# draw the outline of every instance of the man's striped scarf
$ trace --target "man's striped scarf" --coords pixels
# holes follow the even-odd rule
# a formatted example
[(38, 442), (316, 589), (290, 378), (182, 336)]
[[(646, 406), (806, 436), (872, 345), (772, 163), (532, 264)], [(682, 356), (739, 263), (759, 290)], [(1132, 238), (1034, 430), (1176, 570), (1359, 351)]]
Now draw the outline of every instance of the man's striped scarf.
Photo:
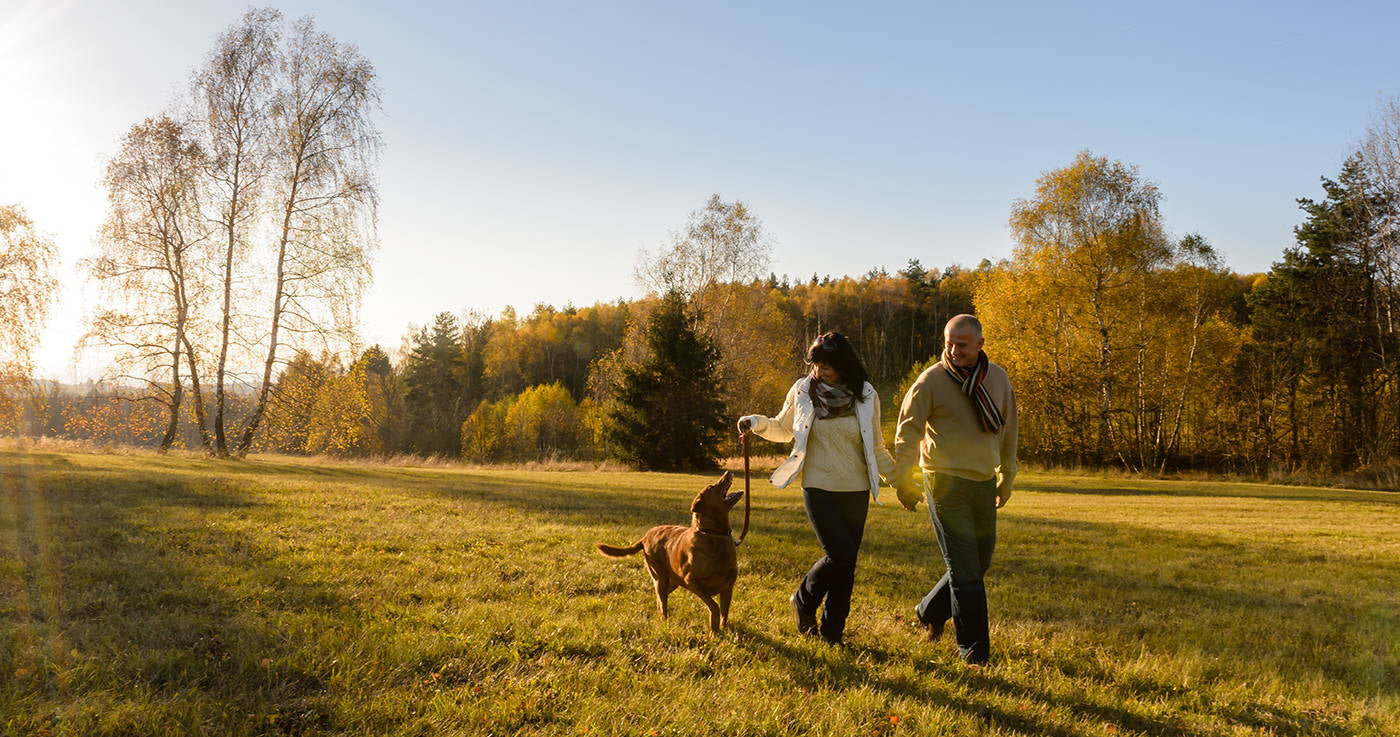
[(1004, 423), (1003, 417), (983, 385), (989, 370), (989, 361), (985, 353), (980, 350), (977, 362), (972, 368), (964, 368), (956, 365), (945, 353), (944, 360), (945, 369), (952, 380), (959, 384), (963, 392), (970, 398), (977, 413), (982, 427), (984, 431), (994, 433), (999, 432)]

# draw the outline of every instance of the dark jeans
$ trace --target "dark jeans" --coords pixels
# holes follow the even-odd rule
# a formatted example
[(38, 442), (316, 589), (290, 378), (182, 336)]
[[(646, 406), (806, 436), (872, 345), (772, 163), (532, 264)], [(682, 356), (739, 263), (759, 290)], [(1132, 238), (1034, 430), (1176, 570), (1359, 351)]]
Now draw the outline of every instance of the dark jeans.
[(960, 655), (968, 662), (984, 663), (990, 655), (988, 613), (984, 576), (990, 565), (996, 539), (996, 480), (972, 481), (944, 474), (935, 474), (931, 482), (926, 477), (925, 492), (937, 540), (948, 570), (915, 609), (923, 622), (938, 624), (953, 620)]
[(869, 506), (869, 494), (865, 492), (834, 492), (806, 487), (803, 491), (805, 508), (825, 555), (810, 568), (795, 594), (797, 605), (807, 612), (815, 612), (825, 599), (819, 630), (824, 638), (831, 641), (841, 641), (849, 612), (857, 559)]

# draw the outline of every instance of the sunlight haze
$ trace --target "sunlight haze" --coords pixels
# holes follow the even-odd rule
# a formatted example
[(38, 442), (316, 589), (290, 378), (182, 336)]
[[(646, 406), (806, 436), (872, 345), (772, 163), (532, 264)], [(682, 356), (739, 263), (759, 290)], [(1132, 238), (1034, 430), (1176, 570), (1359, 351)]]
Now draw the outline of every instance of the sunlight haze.
[[(358, 46), (377, 69), (383, 93), (380, 239), (371, 289), (362, 308), (363, 341), (397, 349), (408, 325), (427, 323), (437, 311), (528, 311), (537, 303), (582, 305), (639, 296), (632, 274), (638, 251), (658, 247), (713, 193), (746, 202), (761, 219), (773, 245), (772, 271), (798, 278), (898, 269), (913, 257), (932, 269), (1010, 256), (1012, 245), (1006, 223), (1012, 200), (1029, 196), (1039, 173), (1068, 164), (1080, 149), (1134, 164), (1164, 192), (1163, 219), (1173, 234), (1201, 232), (1240, 274), (1266, 270), (1292, 242), (1297, 197), (1317, 196), (1319, 176), (1334, 176), (1393, 81), (1395, 6), (1181, 3), (1123, 19), (1116, 4), (990, 10), (978, 4), (672, 4), (296, 2), (275, 5), (291, 19), (310, 13), (323, 29)], [(240, 2), (11, 2), (0, 5), (0, 203), (21, 203), (38, 228), (52, 234), (62, 254), (62, 294), (38, 355), (40, 375), (76, 382), (96, 372), (72, 357), (89, 301), (79, 269), (105, 213), (99, 177), (125, 131), (180, 95), (215, 40), (248, 6)]]

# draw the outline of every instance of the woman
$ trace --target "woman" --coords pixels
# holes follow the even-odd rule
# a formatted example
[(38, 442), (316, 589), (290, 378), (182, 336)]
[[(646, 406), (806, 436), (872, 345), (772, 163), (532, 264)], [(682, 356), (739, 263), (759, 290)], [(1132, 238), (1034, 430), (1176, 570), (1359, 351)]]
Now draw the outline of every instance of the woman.
[[(818, 337), (808, 349), (806, 359), (812, 371), (791, 386), (779, 416), (748, 415), (739, 420), (739, 429), (776, 442), (793, 442), (793, 451), (771, 477), (772, 484), (782, 489), (800, 475), (805, 508), (825, 555), (815, 562), (790, 600), (799, 632), (806, 634), (817, 632), (830, 643), (841, 643), (849, 610), (857, 558), (871, 496), (877, 498), (881, 475), (892, 473), (894, 461), (884, 444), (880, 428), (880, 402), (863, 366), (846, 336), (830, 331)], [(819, 626), (816, 617), (819, 606), (823, 610)]]

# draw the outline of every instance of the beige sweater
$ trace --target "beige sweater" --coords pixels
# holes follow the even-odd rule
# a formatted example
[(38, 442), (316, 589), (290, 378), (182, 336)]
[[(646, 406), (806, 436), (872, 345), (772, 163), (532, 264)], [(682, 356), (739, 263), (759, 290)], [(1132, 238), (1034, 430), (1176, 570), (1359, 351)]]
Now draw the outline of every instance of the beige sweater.
[(982, 429), (971, 400), (951, 378), (941, 361), (920, 375), (904, 397), (896, 430), (894, 479), (903, 478), (911, 470), (916, 457), (924, 473), (938, 472), (977, 481), (989, 480), (999, 475), (998, 488), (1011, 488), (1017, 469), (1017, 416), (1014, 392), (1006, 371), (996, 364), (990, 364), (984, 386), (1003, 415), (1004, 425), (998, 433), (988, 433)]

